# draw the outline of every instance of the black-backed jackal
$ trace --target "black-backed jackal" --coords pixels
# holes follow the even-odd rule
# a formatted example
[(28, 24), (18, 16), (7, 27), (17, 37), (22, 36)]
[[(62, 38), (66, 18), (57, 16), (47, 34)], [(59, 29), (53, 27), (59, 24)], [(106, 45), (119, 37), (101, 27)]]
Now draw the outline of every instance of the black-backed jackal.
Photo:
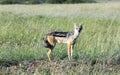
[(69, 61), (72, 57), (73, 50), (74, 44), (75, 44), (78, 37), (82, 29), (83, 29), (82, 24), (79, 25), (75, 24), (74, 25), (74, 31), (72, 32), (57, 32), (57, 31), (49, 33), (43, 38), (43, 45), (47, 48), (49, 49), (47, 54), (49, 61), (51, 61), (50, 56), (51, 53), (57, 42), (58, 43), (66, 43), (68, 48), (68, 55)]

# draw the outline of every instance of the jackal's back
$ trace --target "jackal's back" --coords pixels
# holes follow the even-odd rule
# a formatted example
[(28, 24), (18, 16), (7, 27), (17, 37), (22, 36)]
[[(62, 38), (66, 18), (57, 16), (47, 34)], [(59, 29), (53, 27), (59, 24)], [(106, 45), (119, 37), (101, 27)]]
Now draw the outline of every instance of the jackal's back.
[(74, 34), (72, 33), (74, 32), (60, 32), (54, 31), (56, 32), (52, 32), (48, 34), (51, 35), (55, 37), (68, 37)]

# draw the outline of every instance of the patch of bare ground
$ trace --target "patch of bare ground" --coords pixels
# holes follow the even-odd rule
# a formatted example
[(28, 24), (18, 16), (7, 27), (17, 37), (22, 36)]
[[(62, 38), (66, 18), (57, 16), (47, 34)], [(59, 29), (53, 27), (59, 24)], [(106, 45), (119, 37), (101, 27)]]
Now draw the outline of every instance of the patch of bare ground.
[(63, 59), (65, 60), (52, 61), (52, 62), (41, 60), (25, 61), (23, 61), (19, 63), (15, 61), (8, 61), (1, 64), (0, 69), (1, 73), (0, 74), (4, 73), (4, 74), (6, 73), (12, 75), (14, 75), (18, 73), (20, 74), (20, 72), (23, 72), (27, 74), (28, 75), (34, 74), (36, 73), (40, 75), (45, 74), (49, 75), (53, 74), (58, 75), (69, 74), (71, 72), (75, 73), (74, 72), (77, 74), (82, 74), (80, 73), (82, 69), (83, 70), (89, 71), (88, 73), (93, 71), (94, 70), (98, 69), (100, 72), (100, 70), (106, 72), (112, 71), (116, 71), (120, 70), (120, 62), (119, 58), (118, 60), (113, 62), (112, 60), (111, 63), (107, 64), (109, 63), (98, 62), (100, 61), (92, 60), (91, 62), (85, 63), (84, 62), (80, 60), (81, 61), (76, 61), (74, 60), (70, 61)]

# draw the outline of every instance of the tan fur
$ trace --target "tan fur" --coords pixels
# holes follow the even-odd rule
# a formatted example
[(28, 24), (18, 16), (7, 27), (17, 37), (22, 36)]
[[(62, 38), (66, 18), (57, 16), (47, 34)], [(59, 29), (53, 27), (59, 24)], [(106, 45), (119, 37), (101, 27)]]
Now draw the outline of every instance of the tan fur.
[(67, 39), (68, 38), (62, 37), (55, 37), (55, 40), (61, 43), (65, 42)]
[(47, 36), (47, 39), (49, 43), (53, 46), (55, 46), (55, 38), (52, 36)]
[[(67, 38), (63, 37), (59, 37), (47, 36), (47, 39), (51, 45), (55, 46), (56, 45), (56, 41), (59, 40), (60, 42), (64, 42), (65, 40), (69, 40)], [(74, 40), (73, 36), (71, 36), (68, 43), (67, 42), (68, 52), (68, 57), (70, 61), (71, 59), (70, 55), (71, 56), (70, 54), (73, 54), (71, 53), (72, 41)], [(50, 62), (51, 60), (50, 56), (53, 48), (51, 49), (49, 49), (47, 55)]]
[[(47, 39), (50, 44), (54, 47), (55, 45), (55, 40), (53, 36), (47, 36)], [(50, 49), (49, 49), (47, 54), (49, 61), (51, 61), (50, 56), (53, 48), (52, 48)]]
[(71, 58), (70, 59), (71, 50), (71, 46), (72, 46), (71, 42), (67, 44), (68, 50), (68, 55), (69, 61)]
[(51, 60), (50, 58), (51, 52), (53, 50), (49, 49), (47, 55), (50, 62)]

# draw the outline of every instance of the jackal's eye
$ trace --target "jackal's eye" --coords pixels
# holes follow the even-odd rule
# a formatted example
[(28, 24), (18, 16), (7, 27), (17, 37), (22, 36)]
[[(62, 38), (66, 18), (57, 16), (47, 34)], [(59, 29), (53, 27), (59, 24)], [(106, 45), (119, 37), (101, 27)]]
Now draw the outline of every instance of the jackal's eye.
[(75, 29), (78, 30), (78, 28)]

